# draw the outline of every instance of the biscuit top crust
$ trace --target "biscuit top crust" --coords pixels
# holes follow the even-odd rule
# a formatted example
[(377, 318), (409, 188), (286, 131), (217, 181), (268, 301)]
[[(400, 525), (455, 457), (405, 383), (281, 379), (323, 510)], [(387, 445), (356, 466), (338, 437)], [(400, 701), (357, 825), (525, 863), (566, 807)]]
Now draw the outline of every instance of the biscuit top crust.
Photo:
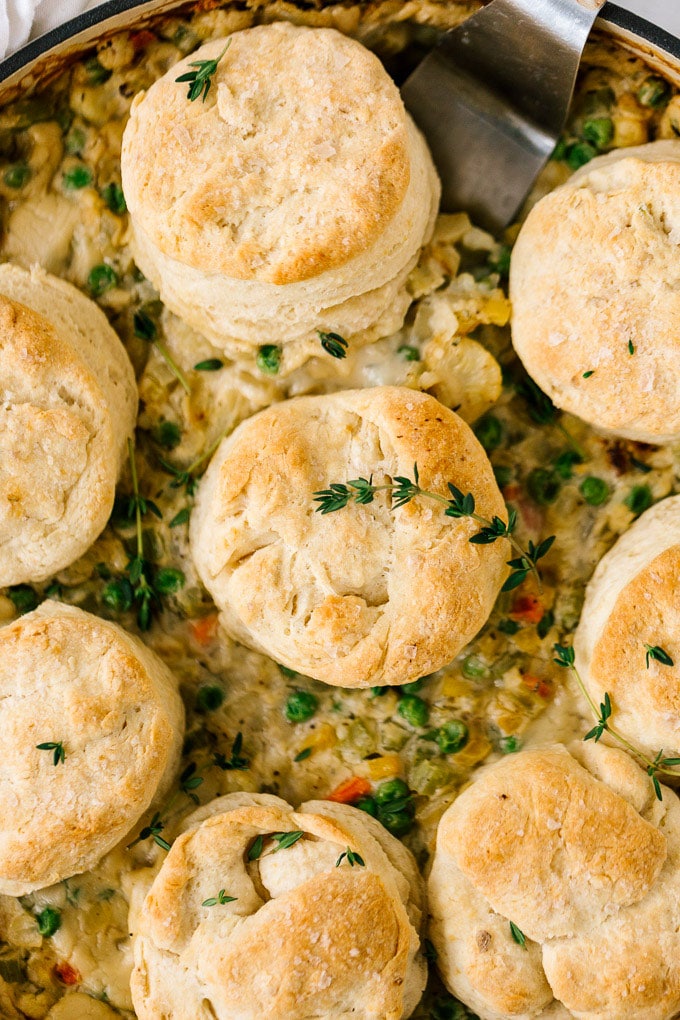
[(313, 29), (278, 22), (234, 33), (216, 71), (206, 101), (188, 101), (186, 85), (175, 81), (194, 61), (218, 58), (228, 40), (214, 40), (183, 60), (134, 101), (124, 139), (122, 158), (123, 185), (131, 216), (164, 254), (203, 271), (223, 273), (233, 278), (283, 284), (304, 280), (343, 264), (369, 248), (382, 233), (405, 196), (410, 174), (405, 110), (398, 92), (378, 59), (363, 46), (332, 29)]
[[(608, 692), (613, 702), (617, 730), (653, 759), (662, 748), (666, 758), (680, 754), (680, 607), (678, 603), (678, 577), (680, 573), (680, 496), (675, 495), (660, 501), (644, 513), (601, 559), (588, 585), (582, 614), (574, 639), (576, 666), (593, 700), (598, 704)], [(661, 650), (671, 661), (663, 661), (648, 652), (649, 648)]]
[(662, 786), (662, 801), (657, 800), (648, 775), (622, 750), (582, 739), (567, 749), (558, 745), (520, 753), (484, 770), (445, 813), (440, 824), (429, 886), (430, 936), (438, 953), (438, 966), (448, 988), (485, 1020), (579, 1017), (586, 1020), (671, 1020), (680, 1010), (680, 869), (680, 802), (672, 791)]
[[(244, 1020), (361, 1016), (395, 1020), (410, 1015), (423, 989), (425, 973), (419, 947), (421, 883), (411, 856), (377, 829), (379, 824), (350, 807), (311, 802), (295, 812), (284, 802), (268, 796), (235, 794), (220, 798), (196, 814), (197, 822), (175, 840), (139, 914), (132, 993), (139, 1017), (198, 1015), (198, 1005), (207, 1001), (215, 1018), (240, 1017)], [(292, 845), (279, 848), (272, 834), (292, 834)], [(210, 903), (221, 888), (234, 899), (226, 904)], [(347, 849), (358, 855), (361, 863), (348, 863)]]
[[(20, 304), (0, 294), (0, 584), (10, 584), (27, 578), (42, 579), (55, 569), (54, 548), (62, 543), (68, 552), (74, 536), (94, 527), (101, 531), (109, 514), (118, 470), (112, 429), (100, 384), (66, 342), (60, 338), (44, 318)], [(53, 547), (42, 550), (49, 537)]]
[(680, 436), (680, 290), (677, 285), (680, 260), (680, 142), (655, 142), (627, 156), (626, 149), (592, 162), (571, 180), (542, 199), (530, 213), (513, 250), (510, 287), (513, 309), (513, 342), (530, 375), (556, 404), (595, 426), (629, 438), (654, 443), (668, 442)]
[(434, 671), (452, 659), (485, 623), (506, 573), (507, 541), (480, 546), (469, 541), (480, 529), (475, 520), (446, 517), (443, 506), (420, 497), (395, 510), (383, 491), (368, 505), (351, 505), (336, 513), (318, 514), (313, 494), (333, 483), (371, 476), (378, 486), (397, 476), (412, 476), (417, 461), (421, 487), (448, 497), (447, 482), (474, 494), (478, 513), (490, 519), (507, 513), (487, 457), (470, 428), (457, 415), (426, 394), (400, 387), (378, 387), (291, 400), (276, 404), (243, 423), (220, 446), (202, 482), (191, 524), (192, 553), (202, 578), (221, 609), (223, 623), (231, 633), (299, 672), (346, 687), (399, 684)]
[[(17, 896), (88, 869), (129, 830), (148, 807), (178, 757), (182, 738), (183, 714), (175, 680), (160, 660), (117, 626), (70, 606), (47, 600), (38, 609), (0, 630), (0, 700), (2, 704), (3, 738), (2, 769), (0, 775), (0, 892)], [(54, 764), (53, 751), (37, 749), (38, 743), (62, 743), (66, 760)]]

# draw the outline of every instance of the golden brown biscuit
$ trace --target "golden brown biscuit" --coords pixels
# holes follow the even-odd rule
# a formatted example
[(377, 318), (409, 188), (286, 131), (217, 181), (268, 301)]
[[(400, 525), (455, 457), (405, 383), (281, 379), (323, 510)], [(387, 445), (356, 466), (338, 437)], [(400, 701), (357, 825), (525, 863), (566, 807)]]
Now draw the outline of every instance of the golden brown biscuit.
[(656, 801), (650, 781), (624, 752), (598, 744), (578, 744), (571, 755), (563, 746), (527, 751), (510, 757), (486, 770), (458, 798), (441, 819), (429, 888), (431, 936), (438, 953), (438, 966), (447, 987), (486, 1020), (543, 1017), (574, 1017), (601, 1020), (670, 1020), (680, 1008), (680, 803), (674, 793), (663, 787), (663, 802)]
[[(250, 795), (245, 806), (242, 794), (223, 796), (188, 820), (189, 828), (175, 842), (151, 888), (139, 916), (134, 948), (135, 966), (131, 983), (134, 1004), (139, 1020), (209, 1016), (222, 1020), (238, 1015), (243, 1020), (294, 1020), (355, 1016), (359, 1020), (397, 1020), (410, 1016), (419, 1001), (427, 977), (419, 939), (422, 910), (422, 884), (411, 855), (373, 819), (352, 807), (312, 801), (295, 811), (285, 802), (269, 796)], [(279, 841), (288, 832), (290, 845)]]
[[(91, 868), (131, 830), (148, 807), (169, 788), (178, 764), (183, 736), (184, 714), (175, 678), (155, 654), (116, 625), (61, 603), (49, 601), (0, 631), (0, 693), (3, 727), (3, 768), (0, 783), (0, 893), (17, 897)], [(38, 749), (41, 743), (61, 744), (64, 756), (61, 761), (57, 749)]]
[(513, 344), (530, 375), (557, 405), (604, 431), (653, 444), (680, 439), (680, 291), (677, 287), (680, 235), (680, 141), (661, 141), (629, 151), (621, 150), (588, 164), (568, 182), (542, 199), (529, 214), (513, 252), (510, 278)]
[(232, 355), (252, 353), (261, 343), (300, 343), (319, 353), (318, 329), (340, 332), (345, 338), (375, 339), (399, 328), (410, 300), (404, 283), (421, 247), (432, 233), (439, 196), (438, 179), (421, 135), (406, 114), (399, 93), (377, 58), (360, 44), (331, 29), (312, 29), (279, 22), (234, 33), (219, 63), (206, 101), (189, 102), (186, 87), (175, 80), (196, 59), (217, 59), (228, 40), (214, 40), (176, 66), (134, 101), (121, 152), (123, 184), (133, 226), (135, 258), (171, 310)]
[(35, 268), (30, 271), (6, 264), (0, 266), (0, 586), (44, 580), (82, 555), (102, 531), (111, 512), (116, 484), (126, 452), (126, 442), (135, 427), (137, 392), (133, 370), (123, 346), (96, 305), (69, 284)]
[(314, 493), (335, 483), (372, 475), (375, 485), (399, 475), (413, 477), (413, 462), (417, 462), (422, 487), (448, 496), (447, 482), (475, 495), (478, 513), (489, 518), (507, 513), (485, 453), (466, 423), (429, 396), (406, 388), (378, 387), (281, 402), (245, 421), (220, 445), (200, 486), (191, 524), (192, 555), (203, 581), (220, 608), (223, 625), (234, 636), (299, 672), (345, 688), (403, 683), (433, 671), (450, 661), (485, 623), (506, 574), (507, 540), (488, 545), (470, 544), (480, 525), (469, 519), (453, 520), (439, 504), (421, 496), (395, 510), (383, 491), (368, 505), (351, 504), (337, 513), (315, 513)]
[[(678, 602), (678, 579), (680, 575), (680, 496), (673, 496), (658, 503), (643, 514), (600, 561), (586, 591), (586, 598), (574, 640), (577, 668), (590, 695), (598, 705), (608, 692), (614, 707), (617, 730), (653, 759), (662, 748), (666, 757), (680, 756), (680, 606)], [(669, 664), (656, 652), (649, 649), (659, 649), (672, 660)]]

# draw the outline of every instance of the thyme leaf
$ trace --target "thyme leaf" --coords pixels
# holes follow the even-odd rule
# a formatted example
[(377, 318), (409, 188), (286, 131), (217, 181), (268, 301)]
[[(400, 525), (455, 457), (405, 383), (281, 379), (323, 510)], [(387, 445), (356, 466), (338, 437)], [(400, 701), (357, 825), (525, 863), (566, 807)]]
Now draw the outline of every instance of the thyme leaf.
[(646, 662), (646, 668), (649, 669), (650, 665), (650, 660), (654, 660), (665, 666), (674, 666), (674, 661), (668, 653), (664, 649), (657, 645), (653, 646), (645, 643), (646, 654), (645, 658)]
[(526, 942), (526, 938), (524, 934), (514, 922), (509, 921), (511, 935), (514, 941), (523, 949), (527, 949)]
[(42, 750), (53, 751), (53, 764), (55, 767), (65, 762), (66, 756), (63, 742), (59, 741), (60, 742), (44, 742), (36, 745), (36, 748)]
[(230, 759), (220, 752), (215, 752), (213, 758), (213, 764), (223, 771), (229, 771), (236, 770), (243, 771), (248, 770), (250, 763), (249, 759), (241, 754), (243, 741), (242, 733), (239, 730), (232, 744)]
[(160, 834), (166, 826), (162, 820), (159, 812), (155, 812), (149, 824), (142, 828), (137, 838), (132, 843), (128, 844), (127, 849), (130, 849), (139, 843), (151, 837), (158, 846), (167, 851), (171, 849), (170, 845)]

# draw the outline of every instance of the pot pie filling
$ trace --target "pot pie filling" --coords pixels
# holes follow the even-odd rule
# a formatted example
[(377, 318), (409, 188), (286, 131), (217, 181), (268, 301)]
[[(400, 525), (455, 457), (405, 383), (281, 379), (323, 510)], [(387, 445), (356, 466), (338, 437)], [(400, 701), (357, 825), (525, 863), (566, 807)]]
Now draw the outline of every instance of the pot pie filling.
[[(0, 110), (1, 258), (28, 268), (35, 263), (72, 283), (97, 302), (123, 341), (137, 373), (140, 401), (135, 444), (107, 528), (83, 557), (45, 582), (0, 590), (0, 623), (10, 623), (50, 598), (113, 621), (144, 640), (179, 679), (187, 717), (182, 771), (161, 808), (144, 817), (130, 839), (106, 854), (94, 869), (25, 897), (0, 896), (0, 1014), (4, 1018), (134, 1017), (129, 981), (133, 963), (128, 913), (135, 917), (187, 815), (217, 797), (233, 793), (273, 794), (292, 804), (328, 800), (363, 808), (412, 851), (423, 874), (431, 862), (437, 823), (477, 768), (543, 742), (579, 739), (592, 724), (552, 654), (555, 642), (568, 647), (580, 616), (586, 583), (600, 558), (645, 510), (674, 491), (678, 467), (675, 446), (650, 446), (598, 434), (580, 420), (557, 410), (524, 373), (510, 345), (507, 271), (517, 226), (498, 240), (477, 228), (464, 213), (441, 215), (406, 284), (413, 303), (399, 332), (354, 348), (319, 322), (318, 350), (304, 362), (263, 335), (260, 347), (235, 362), (167, 310), (134, 264), (120, 172), (121, 136), (132, 98), (201, 45), (262, 21), (263, 11), (226, 6), (109, 37), (53, 80), (44, 90)], [(188, 526), (199, 480), (218, 445), (240, 422), (284, 398), (378, 385), (405, 386), (434, 396), (470, 424), (489, 458), (506, 504), (517, 512), (516, 538), (522, 546), (556, 536), (540, 565), (541, 587), (533, 574), (499, 596), (486, 626), (450, 665), (404, 686), (357, 690), (326, 686), (237, 643), (219, 632), (217, 610), (200, 582), (189, 552)], [(680, 97), (672, 85), (636, 58), (596, 41), (588, 46), (568, 127), (534, 191), (533, 202), (601, 152), (680, 136)], [(267, 16), (293, 17), (299, 23), (334, 27), (359, 39), (393, 67), (409, 43), (431, 43), (437, 31), (467, 12), (432, 3), (417, 5), (400, 21), (386, 3), (308, 11), (284, 4), (267, 8)], [(474, 1015), (446, 993), (432, 965), (429, 985), (413, 1017), (457, 1018)]]

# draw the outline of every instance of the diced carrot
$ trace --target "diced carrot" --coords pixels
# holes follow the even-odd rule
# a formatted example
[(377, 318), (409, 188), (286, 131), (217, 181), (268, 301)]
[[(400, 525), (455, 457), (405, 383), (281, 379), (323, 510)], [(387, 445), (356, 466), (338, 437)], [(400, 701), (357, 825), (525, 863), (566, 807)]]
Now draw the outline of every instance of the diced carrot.
[(528, 673), (523, 675), (522, 680), (523, 684), (533, 693), (544, 699), (550, 698), (552, 694), (552, 685), (550, 681)]
[(524, 595), (517, 595), (514, 599), (509, 614), (513, 618), (518, 619), (530, 624), (535, 624), (539, 623), (543, 616), (545, 611), (541, 601), (535, 595), (529, 594)]
[(339, 784), (326, 798), (327, 800), (347, 804), (352, 803), (371, 792), (371, 785), (364, 777), (354, 776)]
[(82, 980), (81, 976), (78, 971), (67, 962), (64, 961), (56, 964), (53, 969), (55, 976), (64, 984), (69, 986), (79, 984)]
[(139, 31), (134, 33), (129, 37), (136, 51), (137, 50), (144, 48), (156, 39), (154, 33), (145, 29)]
[(522, 492), (521, 486), (517, 483), (509, 483), (502, 488), (502, 494), (507, 503), (509, 501), (516, 501)]
[(215, 613), (191, 621), (189, 626), (192, 636), (199, 644), (204, 646), (210, 643), (217, 633), (218, 621), (218, 615)]

